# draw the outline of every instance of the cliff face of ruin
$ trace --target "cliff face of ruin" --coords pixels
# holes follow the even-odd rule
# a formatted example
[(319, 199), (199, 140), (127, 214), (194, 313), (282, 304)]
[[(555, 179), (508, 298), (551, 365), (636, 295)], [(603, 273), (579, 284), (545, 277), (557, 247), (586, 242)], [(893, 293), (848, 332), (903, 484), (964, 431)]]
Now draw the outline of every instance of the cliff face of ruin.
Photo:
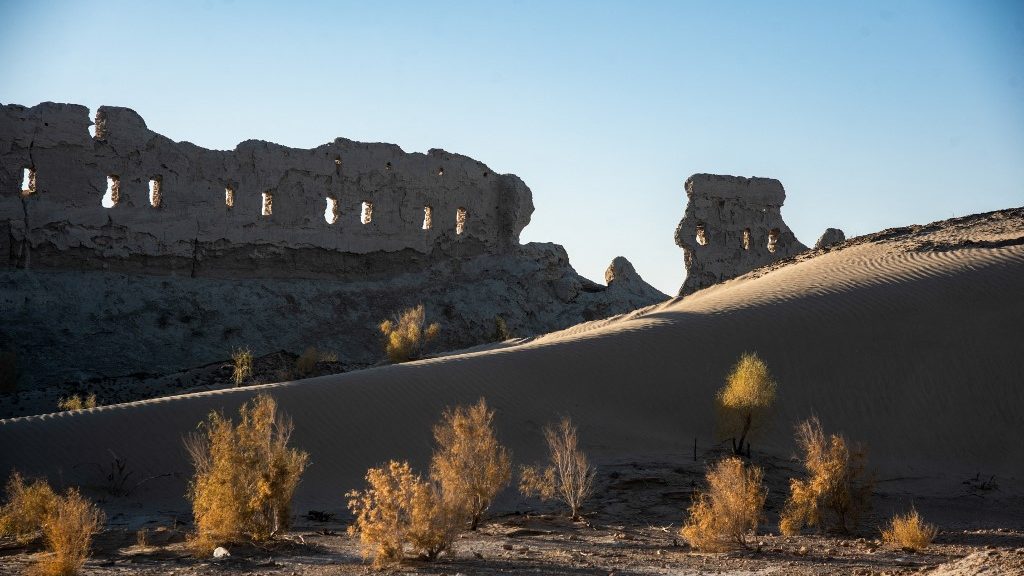
[(79, 105), (44, 103), (32, 108), (9, 104), (0, 110), (0, 349), (15, 353), (23, 388), (134, 374), (163, 374), (223, 360), (237, 347), (248, 347), (257, 355), (283, 350), (298, 353), (311, 346), (336, 354), (346, 366), (366, 366), (382, 359), (378, 322), (406, 307), (424, 303), (429, 319), (443, 324), (436, 351), (493, 341), (496, 317), (501, 316), (514, 336), (529, 336), (632, 310), (667, 298), (640, 278), (625, 259), (616, 259), (606, 285), (578, 276), (561, 245), (518, 242), (533, 210), (531, 191), (517, 176), (496, 174), (481, 162), (441, 150), (407, 154), (396, 145), (359, 143), (343, 139), (312, 149), (296, 149), (259, 141), (245, 141), (231, 151), (208, 150), (153, 133), (138, 114), (126, 108), (100, 107), (92, 136), (88, 109)]
[(696, 174), (687, 179), (685, 186), (688, 201), (684, 215), (675, 232), (675, 243), (683, 249), (686, 278), (679, 292), (679, 297), (689, 294), (806, 250), (782, 219), (781, 208), (785, 199), (785, 190), (778, 180), (766, 178), (750, 178), (705, 174)]
[(4, 264), (26, 268), (94, 268), (120, 271), (230, 277), (342, 277), (422, 266), (447, 257), (502, 253), (512, 250), (533, 211), (531, 191), (517, 176), (496, 174), (477, 160), (435, 149), (425, 154), (404, 152), (396, 145), (359, 143), (343, 139), (312, 149), (296, 149), (260, 141), (245, 141), (231, 151), (207, 150), (186, 142), (177, 143), (148, 129), (141, 116), (127, 108), (99, 107), (93, 138), (88, 109), (77, 105), (46, 103), (33, 107), (3, 105), (0, 122), (0, 211), (6, 224)]

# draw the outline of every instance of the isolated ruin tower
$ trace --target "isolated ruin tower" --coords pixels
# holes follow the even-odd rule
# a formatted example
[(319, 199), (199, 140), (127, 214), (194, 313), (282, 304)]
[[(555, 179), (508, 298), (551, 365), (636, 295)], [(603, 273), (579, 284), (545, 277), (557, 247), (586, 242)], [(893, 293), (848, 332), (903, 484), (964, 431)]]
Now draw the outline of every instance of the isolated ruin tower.
[(781, 208), (785, 199), (785, 191), (780, 181), (768, 178), (751, 178), (706, 174), (694, 174), (684, 184), (688, 200), (684, 215), (675, 232), (675, 243), (683, 249), (686, 278), (679, 291), (679, 296), (684, 296), (713, 285), (739, 276), (757, 268), (794, 255), (806, 249), (782, 219)]

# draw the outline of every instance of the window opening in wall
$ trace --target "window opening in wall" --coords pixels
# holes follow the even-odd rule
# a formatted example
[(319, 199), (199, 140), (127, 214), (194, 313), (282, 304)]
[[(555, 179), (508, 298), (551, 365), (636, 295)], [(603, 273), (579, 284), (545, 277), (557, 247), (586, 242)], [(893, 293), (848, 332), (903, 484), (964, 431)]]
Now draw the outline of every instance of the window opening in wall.
[(337, 222), (339, 215), (338, 203), (335, 198), (327, 197), (326, 200), (326, 206), (324, 214), (325, 221), (329, 224), (334, 224)]
[(422, 227), (423, 230), (428, 230), (432, 228), (432, 207), (428, 206), (424, 206), (424, 217)]
[(372, 202), (366, 201), (362, 202), (360, 219), (362, 224), (369, 224), (372, 220), (373, 210), (373, 206)]
[(749, 250), (751, 242), (751, 233), (749, 228), (745, 228), (743, 232), (742, 240), (743, 244), (743, 250)]
[(341, 169), (342, 165), (342, 161), (340, 156), (336, 156), (334, 161), (336, 169), (336, 173), (340, 174)]
[(704, 246), (708, 243), (706, 238), (704, 225), (698, 225), (696, 228), (696, 241), (699, 245)]
[(489, 172), (484, 172), (483, 175), (484, 178), (487, 178), (489, 176)]
[(34, 168), (27, 167), (23, 169), (23, 179), (21, 187), (21, 192), (22, 196), (28, 196), (36, 192), (36, 172)]
[(438, 176), (443, 176), (444, 174), (444, 169), (443, 167), (439, 167), (437, 173)]
[(106, 113), (100, 110), (97, 110), (94, 121), (94, 128), (93, 126), (94, 138), (97, 140), (105, 140), (107, 135), (106, 126)]
[(386, 170), (390, 171), (392, 168), (392, 164), (389, 160), (385, 165), (385, 170)]
[(230, 186), (225, 186), (225, 206), (228, 208), (232, 208), (234, 204), (234, 196), (235, 190)]
[(767, 248), (770, 253), (774, 253), (776, 250), (779, 238), (780, 231), (776, 228), (774, 228), (769, 231)]
[(461, 235), (465, 230), (466, 223), (467, 219), (467, 210), (461, 207), (457, 209), (456, 216), (456, 231), (457, 235)]
[(149, 180), (149, 201), (152, 207), (156, 208), (160, 207), (162, 198), (161, 195), (161, 179), (158, 177)]
[(107, 187), (101, 202), (102, 206), (106, 208), (111, 208), (115, 206), (119, 203), (119, 176), (115, 175), (107, 175)]
[(261, 212), (263, 216), (268, 216), (272, 215), (273, 203), (273, 196), (270, 191), (262, 193), (262, 212)]

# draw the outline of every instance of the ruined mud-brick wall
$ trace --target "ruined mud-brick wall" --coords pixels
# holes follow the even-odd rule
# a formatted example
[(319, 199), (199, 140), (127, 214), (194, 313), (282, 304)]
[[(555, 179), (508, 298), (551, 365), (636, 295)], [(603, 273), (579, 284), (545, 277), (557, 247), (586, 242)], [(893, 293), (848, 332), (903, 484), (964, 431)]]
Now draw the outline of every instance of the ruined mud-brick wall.
[(186, 142), (175, 142), (148, 129), (143, 119), (129, 108), (99, 107), (92, 136), (88, 108), (78, 105), (45, 103), (32, 107), (5, 105), (0, 114), (0, 267), (93, 269), (197, 276), (360, 277), (406, 271), (447, 257), (505, 253), (515, 246), (533, 211), (531, 191), (517, 176), (496, 174), (480, 161), (434, 149), (425, 154), (403, 152), (397, 145), (361, 143), (342, 139), (311, 149), (290, 148), (262, 141), (245, 141), (231, 151), (208, 150)]
[(681, 297), (806, 250), (782, 219), (781, 208), (785, 199), (785, 190), (778, 180), (767, 178), (751, 178), (706, 174), (696, 174), (687, 179), (685, 186), (688, 201), (684, 216), (675, 230), (675, 243), (683, 249), (686, 278), (679, 292)]

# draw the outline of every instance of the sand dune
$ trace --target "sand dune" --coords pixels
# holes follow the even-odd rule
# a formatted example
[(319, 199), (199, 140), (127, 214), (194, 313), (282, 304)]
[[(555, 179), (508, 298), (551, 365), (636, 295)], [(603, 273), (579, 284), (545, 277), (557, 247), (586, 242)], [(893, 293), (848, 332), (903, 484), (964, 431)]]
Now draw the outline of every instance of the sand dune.
[(695, 437), (704, 449), (715, 443), (713, 397), (731, 365), (743, 351), (758, 351), (779, 381), (778, 409), (773, 423), (754, 440), (752, 448), (787, 455), (792, 449), (792, 425), (815, 413), (829, 429), (866, 443), (880, 478), (911, 475), (934, 477), (937, 491), (978, 473), (1020, 479), (1024, 474), (1024, 445), (1018, 433), (1024, 413), (1024, 208), (922, 227), (892, 231), (850, 241), (839, 249), (805, 255), (688, 296), (629, 314), (506, 345), (412, 363), (302, 381), (152, 400), (85, 411), (0, 421), (0, 469), (47, 475), (57, 483), (99, 484), (114, 452), (127, 462), (136, 479), (166, 473), (180, 474), (145, 484), (145, 502), (153, 507), (180, 503), (190, 469), (180, 439), (212, 410), (232, 410), (258, 392), (271, 392), (297, 423), (293, 443), (310, 452), (312, 463), (297, 496), (298, 507), (342, 508), (344, 491), (360, 485), (366, 468), (391, 458), (407, 458), (422, 470), (431, 450), (430, 428), (445, 406), (485, 397), (497, 410), (498, 433), (520, 463), (540, 457), (542, 424), (567, 413), (578, 423), (584, 447), (600, 460), (689, 454)]

